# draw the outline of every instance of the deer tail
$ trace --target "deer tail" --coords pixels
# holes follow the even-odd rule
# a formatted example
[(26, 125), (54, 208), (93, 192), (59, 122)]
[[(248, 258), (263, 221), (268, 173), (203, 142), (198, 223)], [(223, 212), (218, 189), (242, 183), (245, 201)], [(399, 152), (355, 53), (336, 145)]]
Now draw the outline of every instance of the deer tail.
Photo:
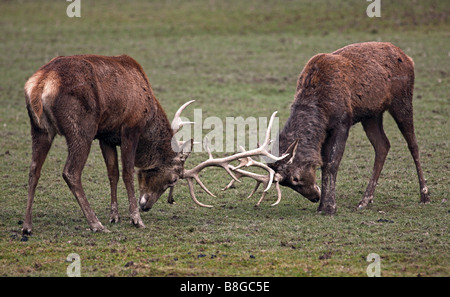
[(60, 84), (60, 80), (58, 76), (55, 72), (45, 72), (40, 70), (29, 78), (25, 84), (24, 91), (25, 89), (25, 96), (27, 108), (29, 112), (30, 120), (38, 127), (47, 131), (49, 122), (46, 118), (46, 113), (44, 112), (45, 106), (49, 106), (56, 97), (59, 91)]

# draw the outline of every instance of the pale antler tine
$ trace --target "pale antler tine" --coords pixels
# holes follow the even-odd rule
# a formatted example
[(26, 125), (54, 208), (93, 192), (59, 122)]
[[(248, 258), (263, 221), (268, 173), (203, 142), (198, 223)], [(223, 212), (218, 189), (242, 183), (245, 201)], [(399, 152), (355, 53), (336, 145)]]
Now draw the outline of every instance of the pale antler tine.
[(268, 192), (267, 191), (270, 187), (270, 186), (268, 187), (266, 186), (272, 183), (272, 180), (269, 180), (270, 176), (266, 176), (258, 174), (240, 169), (235, 169), (240, 175), (248, 177), (255, 179), (258, 183), (263, 183), (265, 186), (267, 190), (264, 190), (264, 192)]
[(190, 122), (185, 122), (181, 121), (179, 124), (179, 128), (183, 127), (184, 125), (195, 124), (195, 122), (189, 121)]
[(267, 192), (270, 188), (272, 184), (274, 175), (274, 171), (272, 170), (270, 170), (269, 173), (269, 180), (267, 185), (264, 191), (265, 192)]
[(278, 197), (276, 202), (270, 205), (272, 206), (276, 206), (281, 200), (281, 192), (280, 187), (278, 182), (275, 182), (275, 186), (277, 191), (277, 195)]
[(240, 169), (241, 168), (245, 166), (246, 166), (247, 163), (240, 163), (238, 166), (234, 167), (232, 167), (232, 170)]
[[(243, 167), (244, 166), (249, 166), (245, 164), (248, 164), (251, 160), (252, 159), (248, 156), (249, 157), (244, 157), (237, 159), (241, 162), (240, 163), (237, 167), (233, 167), (232, 170), (238, 169)], [(239, 148), (241, 153), (245, 152), (245, 150), (240, 144)]]
[(179, 108), (175, 114), (174, 118), (175, 117), (178, 117), (179, 118), (183, 110), (190, 104), (194, 102), (195, 102), (195, 100), (191, 100), (185, 103)]
[(190, 104), (196, 100), (191, 100), (187, 102), (180, 107), (175, 114), (171, 124), (171, 127), (175, 134), (183, 125), (189, 124), (193, 124), (195, 122), (183, 122), (180, 117), (181, 114), (184, 109)]
[(204, 204), (198, 201), (195, 195), (194, 187), (193, 183), (192, 178), (187, 178), (187, 180), (191, 197), (196, 204), (203, 207), (211, 208), (214, 206)]
[(262, 148), (262, 153), (263, 155), (276, 161), (278, 161), (284, 159), (289, 154), (285, 154), (279, 157), (274, 156), (274, 155), (267, 151), (268, 148), (271, 142), (270, 137), (272, 127), (275, 116), (277, 113), (277, 111), (275, 111), (271, 116), (266, 133), (265, 139), (263, 143), (260, 148), (261, 150)]
[(234, 180), (232, 180), (228, 183), (229, 184), (220, 190), (225, 191), (232, 187), (234, 184)]
[(256, 207), (258, 207), (264, 198), (266, 193), (268, 192), (263, 192), (263, 193), (260, 199), (255, 206)]
[(208, 137), (205, 136), (204, 146), (208, 154), (209, 158), (209, 159), (213, 159), (213, 157), (211, 151), (209, 147), (209, 141)]
[[(178, 141), (178, 145), (180, 146), (184, 146), (182, 145), (184, 144), (188, 141), (191, 141), (189, 140), (185, 141)], [(195, 144), (200, 144), (200, 142), (193, 141), (195, 142), (191, 143), (194, 145)]]
[(194, 178), (196, 181), (201, 187), (201, 188), (211, 196), (214, 197), (216, 197), (213, 193), (206, 188), (206, 187), (201, 181), (197, 175), (194, 175)]
[[(222, 162), (226, 164), (219, 164), (220, 166), (226, 170), (226, 171), (235, 181), (240, 182), (241, 182), (231, 171), (228, 166), (225, 162)], [(211, 151), (209, 147), (209, 141), (208, 137), (205, 137), (205, 147), (209, 156), (209, 160), (213, 160), (213, 157)]]
[(235, 167), (231, 165), (232, 166), (232, 170), (240, 169), (240, 168), (244, 167), (248, 167), (252, 163), (252, 159), (249, 157), (244, 157), (239, 159), (240, 163), (239, 165)]
[(266, 151), (263, 151), (262, 154), (269, 158), (274, 160), (277, 161), (281, 160), (285, 158), (289, 155), (288, 153), (281, 155), (283, 156), (277, 157)]
[[(233, 178), (228, 184), (228, 185), (221, 189), (222, 191), (226, 191), (227, 190), (233, 186), (235, 181)], [(242, 176), (241, 174), (237, 172), (235, 175), (239, 178)]]
[(195, 124), (195, 122), (189, 121), (184, 121), (180, 120), (179, 123), (180, 127), (184, 126), (182, 125)]
[(255, 161), (250, 157), (246, 157), (246, 162), (242, 162), (241, 160), (241, 164), (238, 166), (231, 169), (235, 170), (244, 167), (248, 167), (253, 165), (264, 169), (268, 171), (269, 173), (269, 181), (264, 191), (265, 192), (267, 192), (270, 188), (271, 187), (275, 172), (274, 171), (274, 170), (269, 167), (265, 164), (257, 161)]
[(277, 113), (277, 111), (275, 111), (271, 116), (266, 133), (265, 139), (262, 145), (262, 147), (265, 147), (269, 145), (270, 139), (271, 130), (273, 123), (274, 118)]
[(242, 182), (234, 175), (234, 174), (230, 169), (228, 166), (222, 166), (226, 171), (233, 179), (234, 180), (240, 183)]
[(182, 127), (185, 125), (191, 124), (195, 124), (195, 122), (184, 122), (179, 118), (177, 118), (173, 120), (171, 126), (173, 131), (174, 129), (175, 133)]
[(256, 192), (259, 187), (259, 186), (261, 183), (260, 181), (256, 181), (256, 184), (253, 190), (247, 198), (251, 198), (255, 192)]
[[(253, 163), (253, 159), (249, 156), (247, 156), (239, 159), (240, 163), (238, 166), (233, 169), (233, 170), (241, 168), (245, 166), (246, 167), (248, 167), (252, 165)], [(241, 146), (239, 146), (241, 152), (246, 152), (244, 148)], [(259, 143), (258, 146), (259, 148)]]

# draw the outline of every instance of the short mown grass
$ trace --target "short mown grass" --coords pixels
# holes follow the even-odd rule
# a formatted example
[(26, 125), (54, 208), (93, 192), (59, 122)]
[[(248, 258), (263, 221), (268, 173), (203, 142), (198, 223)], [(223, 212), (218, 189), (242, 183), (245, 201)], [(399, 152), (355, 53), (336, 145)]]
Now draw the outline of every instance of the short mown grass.
[[(82, 2), (82, 17), (70, 19), (65, 15), (66, 1), (4, 1), (0, 3), (0, 107), (0, 276), (66, 276), (66, 258), (71, 252), (80, 254), (83, 276), (366, 276), (367, 254), (376, 253), (381, 256), (381, 276), (449, 276), (448, 204), (450, 163), (449, 136), (450, 105), (448, 88), (450, 67), (448, 41), (450, 32), (449, 11), (446, 1), (408, 1), (382, 2), (382, 18), (366, 17), (367, 1), (198, 1), (108, 1)], [(44, 165), (33, 208), (33, 235), (25, 238), (20, 233), (25, 211), (31, 150), (29, 123), (23, 95), (23, 85), (30, 75), (54, 56), (87, 53), (109, 55), (128, 54), (140, 62), (149, 77), (156, 95), (170, 118), (181, 104), (194, 98), (197, 102), (183, 114), (192, 119), (194, 108), (202, 108), (204, 117), (268, 117), (277, 109), (281, 125), (286, 121), (295, 91), (297, 76), (310, 57), (321, 52), (329, 52), (351, 43), (371, 40), (390, 41), (403, 49), (415, 61), (416, 77), (414, 100), (416, 133), (421, 152), (422, 164), (431, 194), (432, 204), (419, 205), (419, 188), (414, 165), (405, 142), (391, 117), (386, 114), (384, 127), (391, 143), (391, 149), (377, 187), (373, 204), (360, 211), (355, 210), (371, 175), (374, 152), (360, 125), (352, 128), (338, 177), (337, 192), (338, 213), (333, 217), (316, 214), (317, 206), (289, 189), (282, 187), (283, 199), (277, 207), (270, 207), (276, 196), (274, 188), (259, 208), (253, 208), (261, 192), (250, 199), (246, 198), (254, 183), (247, 179), (226, 192), (219, 191), (230, 181), (228, 175), (221, 170), (210, 168), (202, 172), (202, 180), (218, 197), (209, 197), (197, 187), (198, 199), (215, 207), (211, 209), (200, 208), (191, 201), (186, 183), (181, 180), (175, 189), (175, 205), (166, 204), (166, 193), (149, 213), (141, 213), (147, 229), (136, 229), (128, 223), (128, 203), (123, 183), (119, 184), (119, 209), (122, 220), (119, 224), (109, 224), (109, 185), (98, 142), (94, 142), (83, 176), (83, 183), (90, 202), (98, 217), (112, 233), (100, 234), (90, 232), (81, 211), (61, 175), (67, 154), (64, 138), (56, 139)], [(190, 168), (207, 157), (207, 153), (192, 153), (185, 166)]]

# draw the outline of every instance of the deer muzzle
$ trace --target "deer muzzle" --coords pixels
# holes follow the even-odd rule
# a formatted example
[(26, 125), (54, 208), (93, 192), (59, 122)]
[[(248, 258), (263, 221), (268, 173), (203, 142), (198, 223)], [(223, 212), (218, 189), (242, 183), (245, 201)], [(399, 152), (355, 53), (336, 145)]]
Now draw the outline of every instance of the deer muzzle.
[(139, 205), (141, 210), (146, 212), (150, 210), (159, 197), (153, 197), (157, 195), (154, 195), (153, 195), (145, 193), (140, 197), (139, 201)]

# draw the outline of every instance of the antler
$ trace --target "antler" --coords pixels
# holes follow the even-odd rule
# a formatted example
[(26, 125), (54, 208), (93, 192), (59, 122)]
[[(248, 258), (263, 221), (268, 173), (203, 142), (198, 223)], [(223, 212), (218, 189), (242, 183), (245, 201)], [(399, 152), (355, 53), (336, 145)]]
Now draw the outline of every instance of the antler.
[[(247, 198), (252, 197), (259, 187), (261, 182), (265, 188), (262, 195), (260, 199), (255, 206), (259, 206), (273, 182), (276, 188), (278, 197), (276, 202), (270, 206), (274, 206), (278, 204), (281, 200), (281, 191), (279, 185), (279, 179), (277, 175), (274, 170), (269, 167), (265, 164), (254, 160), (250, 157), (245, 157), (247, 158), (240, 159), (240, 164), (236, 167), (232, 167), (231, 169), (236, 172), (236, 176), (239, 178), (243, 177), (248, 177), (252, 178), (256, 180), (256, 184), (253, 190)], [(240, 169), (240, 168), (245, 167), (249, 167), (251, 166), (255, 166), (263, 169), (268, 171), (268, 175), (263, 175), (257, 174)], [(221, 190), (224, 191), (228, 189), (234, 185), (235, 180), (231, 180), (227, 186)], [(242, 146), (240, 150), (243, 150)]]
[[(274, 179), (274, 172), (266, 165), (251, 159), (250, 156), (265, 156), (274, 160), (280, 160), (286, 157), (287, 154), (277, 157), (268, 152), (268, 148), (270, 141), (270, 133), (274, 118), (277, 112), (274, 112), (270, 119), (264, 142), (261, 146), (253, 150), (245, 151), (226, 157), (214, 159), (209, 148), (207, 137), (206, 140), (205, 147), (209, 155), (209, 159), (199, 164), (192, 169), (184, 171), (183, 178), (187, 180), (191, 196), (195, 203), (203, 207), (211, 207), (213, 206), (203, 204), (198, 201), (195, 195), (193, 181), (194, 180), (200, 185), (203, 190), (213, 197), (217, 197), (213, 193), (209, 191), (199, 178), (199, 172), (205, 168), (212, 166), (224, 168), (227, 173), (233, 178), (233, 182), (235, 181), (240, 182), (237, 176), (232, 172), (235, 171), (239, 177), (244, 176), (251, 177), (257, 180), (258, 184), (263, 183), (266, 188), (258, 204), (261, 202), (265, 194), (270, 187)], [(241, 160), (246, 158), (250, 158), (252, 165), (256, 165), (265, 169), (269, 169), (269, 176), (266, 176), (253, 173), (240, 169), (243, 165), (243, 163), (237, 167), (230, 165), (230, 162), (240, 159)], [(279, 193), (279, 200), (281, 199), (281, 195), (278, 184), (276, 185)]]
[(184, 125), (189, 124), (194, 124), (194, 122), (184, 122), (182, 121), (180, 116), (183, 110), (190, 104), (196, 100), (192, 100), (187, 102), (180, 107), (175, 114), (171, 124), (172, 129), (174, 134), (176, 134), (180, 128)]

